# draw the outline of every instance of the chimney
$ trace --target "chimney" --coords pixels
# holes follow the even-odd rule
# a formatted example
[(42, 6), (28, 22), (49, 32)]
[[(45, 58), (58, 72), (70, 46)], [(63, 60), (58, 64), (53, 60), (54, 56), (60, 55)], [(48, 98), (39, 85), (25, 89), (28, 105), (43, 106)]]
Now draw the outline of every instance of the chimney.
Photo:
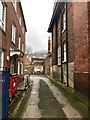
[(52, 44), (50, 39), (50, 35), (48, 38), (48, 52), (49, 54), (52, 50)]
[(53, 0), (54, 5), (53, 6), (53, 12), (57, 1), (57, 0)]

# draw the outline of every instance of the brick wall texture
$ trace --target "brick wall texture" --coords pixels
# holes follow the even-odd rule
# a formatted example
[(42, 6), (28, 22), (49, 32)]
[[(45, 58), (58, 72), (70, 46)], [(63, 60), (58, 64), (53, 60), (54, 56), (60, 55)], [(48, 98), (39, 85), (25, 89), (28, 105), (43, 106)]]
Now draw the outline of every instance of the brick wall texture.
[[(26, 32), (23, 20), (22, 13), (23, 15), (22, 11), (20, 11), (21, 9), (20, 4), (21, 3), (17, 2), (16, 12), (13, 6), (12, 2), (6, 2), (6, 29), (4, 32), (1, 28), (0, 31), (1, 38), (0, 36), (0, 38), (1, 46), (0, 46), (4, 52), (4, 69), (6, 69), (6, 67), (10, 66), (10, 58), (8, 62), (7, 60), (7, 56), (11, 57), (10, 56), (10, 48), (17, 50), (18, 48), (19, 40), (19, 36), (21, 36), (21, 50), (22, 48), (22, 42), (24, 45), (24, 52), (25, 50), (25, 41), (26, 43), (25, 36)], [(16, 37), (15, 44), (13, 44), (12, 39), (12, 27), (13, 23), (15, 24), (16, 28)], [(22, 24), (23, 26), (20, 26), (19, 19), (19, 17), (18, 17), (21, 13), (22, 22), (23, 22)], [(24, 32), (23, 34), (22, 29), (24, 27)]]
[[(88, 87), (90, 84), (90, 49), (90, 2), (87, 3), (83, 2), (76, 2), (70, 3), (71, 2), (67, 3), (67, 25), (68, 43), (68, 72), (69, 82), (71, 79), (72, 85), (73, 87), (74, 85), (75, 91), (78, 91), (83, 94), (88, 94)], [(57, 14), (59, 14), (57, 18), (56, 20), (55, 18), (52, 24), (53, 27), (51, 27), (52, 31), (52, 41), (53, 47), (52, 45), (53, 51), (52, 49), (53, 55), (53, 66), (57, 65), (59, 68), (61, 68), (61, 66), (57, 64), (57, 60), (58, 58), (57, 54), (57, 50), (60, 46), (60, 41), (61, 35), (60, 30), (61, 32), (61, 27), (60, 12)], [(66, 67), (64, 63), (63, 64), (62, 66), (63, 72), (64, 81), (67, 81), (65, 77), (66, 71)], [(62, 34), (62, 41), (63, 43), (66, 39), (66, 32), (65, 30)], [(61, 77), (61, 72), (59, 72), (60, 74)], [(57, 70), (56, 72), (58, 72)]]

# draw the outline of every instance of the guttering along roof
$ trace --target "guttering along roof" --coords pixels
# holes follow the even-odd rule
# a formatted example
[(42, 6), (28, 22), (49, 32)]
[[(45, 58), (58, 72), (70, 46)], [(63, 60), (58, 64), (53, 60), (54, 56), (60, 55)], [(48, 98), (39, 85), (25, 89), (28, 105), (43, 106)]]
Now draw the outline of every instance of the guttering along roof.
[(52, 30), (53, 24), (56, 19), (58, 15), (60, 15), (61, 8), (62, 4), (62, 2), (56, 2), (53, 13), (49, 26), (49, 27), (47, 32), (52, 32)]
[(19, 0), (19, 3), (21, 10), (24, 23), (25, 31), (27, 32), (26, 24), (23, 11), (21, 1)]

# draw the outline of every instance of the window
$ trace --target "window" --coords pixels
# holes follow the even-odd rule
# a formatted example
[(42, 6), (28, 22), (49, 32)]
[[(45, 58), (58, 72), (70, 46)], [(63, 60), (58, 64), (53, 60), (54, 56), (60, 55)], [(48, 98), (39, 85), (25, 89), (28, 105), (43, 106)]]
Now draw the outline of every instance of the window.
[(23, 63), (21, 63), (21, 74), (23, 74)]
[(65, 9), (63, 13), (63, 21), (62, 30), (63, 32), (66, 28), (66, 6)]
[(23, 35), (25, 31), (24, 26), (23, 25), (22, 29)]
[(22, 42), (22, 52), (24, 52), (24, 44)]
[(3, 64), (4, 58), (4, 54), (1, 50), (0, 53), (0, 70), (3, 70)]
[(16, 0), (12, 0), (12, 3), (15, 10), (16, 12)]
[(6, 22), (6, 7), (3, 1), (2, 3), (0, 0), (0, 26), (5, 32)]
[(66, 42), (64, 42), (63, 45), (63, 62), (66, 62)]
[(19, 20), (20, 26), (21, 24), (21, 17), (20, 15)]
[(19, 41), (18, 45), (19, 51), (21, 47), (21, 37), (19, 37)]
[(14, 64), (11, 64), (10, 69), (10, 73), (13, 74), (14, 74)]
[(18, 74), (20, 74), (20, 61), (18, 61)]
[(12, 41), (15, 45), (16, 33), (16, 27), (13, 23), (12, 28)]
[(61, 47), (59, 47), (58, 50), (58, 65), (61, 65)]

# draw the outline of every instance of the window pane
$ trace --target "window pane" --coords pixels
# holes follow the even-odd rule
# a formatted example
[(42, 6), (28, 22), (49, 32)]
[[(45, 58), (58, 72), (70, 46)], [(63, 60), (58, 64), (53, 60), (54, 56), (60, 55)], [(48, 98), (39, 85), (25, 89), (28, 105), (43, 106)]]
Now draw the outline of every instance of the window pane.
[(21, 38), (20, 36), (19, 38), (19, 42), (18, 47), (19, 45), (19, 50), (20, 50)]
[(66, 50), (64, 53), (64, 61), (66, 61)]
[(66, 41), (64, 44), (64, 51), (66, 51)]
[(3, 70), (3, 63), (4, 57), (4, 53), (0, 51), (0, 70)]
[(0, 65), (1, 63), (1, 51), (0, 53)]
[(6, 8), (4, 4), (4, 2), (3, 4), (0, 0), (0, 25), (3, 29), (4, 30), (5, 30), (5, 26), (6, 18)]
[(16, 33), (16, 29), (15, 25), (12, 25), (12, 40), (15, 44)]
[(1, 0), (0, 3), (0, 25), (2, 28), (2, 20), (3, 10), (3, 6)]
[(58, 50), (58, 57), (62, 56), (61, 55), (61, 47), (59, 47)]

